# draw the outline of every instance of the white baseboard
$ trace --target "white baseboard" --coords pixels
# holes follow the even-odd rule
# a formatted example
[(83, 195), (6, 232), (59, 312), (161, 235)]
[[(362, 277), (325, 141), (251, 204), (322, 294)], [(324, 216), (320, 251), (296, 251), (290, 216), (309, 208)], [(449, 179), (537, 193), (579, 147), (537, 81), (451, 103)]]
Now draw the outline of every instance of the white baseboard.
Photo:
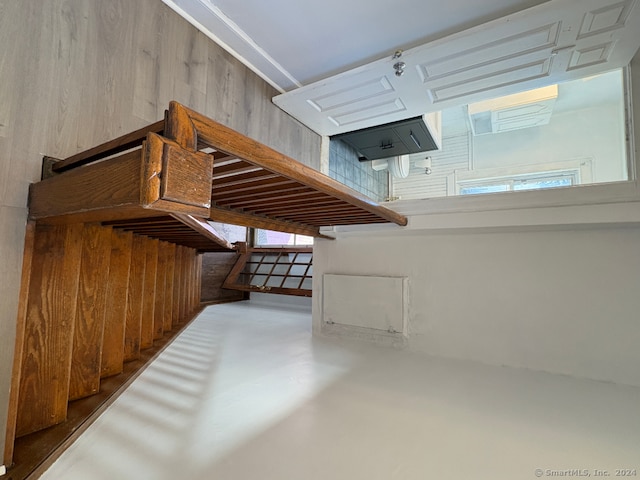
[(4, 465), (0, 465), (0, 476), (4, 476), (6, 473), (6, 467)]

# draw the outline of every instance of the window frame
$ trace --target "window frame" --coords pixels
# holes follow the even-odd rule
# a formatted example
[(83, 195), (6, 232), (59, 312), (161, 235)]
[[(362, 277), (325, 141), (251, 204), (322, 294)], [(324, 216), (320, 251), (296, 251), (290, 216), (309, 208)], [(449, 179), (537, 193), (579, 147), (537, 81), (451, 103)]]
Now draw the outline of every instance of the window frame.
[[(571, 188), (591, 184), (593, 176), (593, 160), (590, 156), (566, 161), (549, 163), (542, 165), (523, 165), (507, 167), (465, 171), (456, 171), (447, 177), (447, 192), (455, 192), (455, 196), (463, 196), (462, 188), (473, 186), (481, 186), (494, 183), (511, 182), (512, 185), (523, 180), (532, 180), (555, 176), (570, 176), (576, 179), (576, 183), (572, 183)], [(510, 187), (506, 193), (518, 191)], [(566, 186), (557, 188), (570, 188)]]
[[(285, 233), (293, 236), (294, 243), (290, 245), (291, 244), (264, 244), (258, 242), (258, 233), (260, 230), (265, 231), (274, 231), (266, 229), (253, 228), (251, 233), (252, 239), (252, 243), (253, 247), (258, 248), (311, 248), (313, 245), (313, 237), (308, 236), (294, 233), (286, 232), (277, 232), (280, 233)], [(307, 237), (312, 239), (312, 244), (299, 244), (297, 242), (297, 237)]]

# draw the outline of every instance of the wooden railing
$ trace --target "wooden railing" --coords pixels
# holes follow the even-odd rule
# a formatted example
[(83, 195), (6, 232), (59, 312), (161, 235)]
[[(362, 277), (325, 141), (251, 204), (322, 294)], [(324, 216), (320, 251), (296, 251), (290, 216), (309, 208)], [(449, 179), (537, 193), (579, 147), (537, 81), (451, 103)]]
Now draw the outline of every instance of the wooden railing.
[(312, 293), (312, 269), (313, 249), (309, 247), (250, 248), (240, 245), (238, 259), (223, 284), (223, 288), (245, 291), (310, 297)]

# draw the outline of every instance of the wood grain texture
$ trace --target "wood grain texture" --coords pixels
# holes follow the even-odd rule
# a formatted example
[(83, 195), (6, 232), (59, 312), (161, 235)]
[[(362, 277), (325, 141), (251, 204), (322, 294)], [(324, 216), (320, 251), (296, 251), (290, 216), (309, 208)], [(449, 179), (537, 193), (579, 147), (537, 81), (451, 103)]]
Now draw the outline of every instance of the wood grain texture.
[[(182, 123), (176, 130), (189, 130), (195, 128), (198, 143), (237, 157), (264, 169), (265, 173), (274, 173), (286, 179), (293, 180), (326, 194), (328, 198), (342, 199), (346, 205), (356, 207), (364, 213), (372, 214), (379, 219), (372, 218), (371, 222), (389, 221), (403, 226), (407, 224), (407, 217), (377, 204), (367, 196), (351, 189), (331, 178), (271, 148), (200, 113), (181, 105), (174, 101), (170, 104), (167, 124)], [(183, 119), (188, 116), (189, 122)], [(249, 173), (240, 175), (253, 175)]]
[(105, 312), (105, 317), (101, 366), (101, 378), (121, 373), (123, 368), (125, 341), (125, 331), (128, 307), (127, 302), (127, 295), (131, 266), (133, 237), (133, 233), (113, 230), (111, 237), (111, 248), (106, 297), (108, 303), (108, 307)]
[(164, 297), (163, 329), (166, 333), (172, 330), (173, 304), (175, 273), (176, 244), (171, 243), (167, 243), (167, 250), (166, 255), (167, 255)]
[(145, 272), (142, 303), (143, 302), (141, 326), (140, 349), (150, 348), (153, 344), (154, 332), (155, 292), (156, 292), (156, 281), (158, 261), (158, 248), (159, 240), (148, 238), (145, 241)]
[(229, 301), (238, 300), (242, 300), (243, 296), (242, 292), (222, 288), (225, 279), (229, 274), (235, 264), (238, 254), (234, 253), (220, 252), (213, 252), (202, 255), (202, 264), (201, 297), (203, 302)]
[(69, 393), (69, 400), (74, 400), (88, 396), (98, 392), (100, 385), (102, 348), (103, 336), (107, 303), (107, 289), (111, 251), (111, 242), (112, 232), (110, 228), (101, 226), (97, 224), (91, 224), (84, 227), (82, 234), (82, 253), (73, 340), (73, 347)]
[(158, 250), (156, 274), (156, 281), (154, 314), (153, 339), (156, 340), (162, 338), (164, 331), (164, 319), (165, 297), (167, 266), (168, 258), (167, 243), (160, 241), (158, 244)]
[(195, 261), (196, 253), (194, 249), (189, 249), (188, 253), (187, 274), (187, 282), (186, 303), (185, 314), (184, 312), (185, 319), (189, 318), (192, 311), (194, 307), (193, 302), (194, 297), (193, 293), (195, 288)]
[(118, 158), (70, 171), (33, 184), (30, 190), (30, 217), (36, 220), (49, 217), (118, 207), (135, 206), (140, 204), (141, 173), (142, 154), (140, 150), (126, 153)]
[[(109, 220), (118, 215), (119, 210), (129, 211), (138, 206), (139, 218), (146, 218), (148, 209), (208, 216), (211, 199), (211, 176), (213, 157), (203, 153), (186, 151), (173, 142), (150, 132), (140, 148), (120, 155), (64, 172), (32, 185), (30, 189), (30, 219), (39, 220), (55, 217), (72, 218), (75, 222), (78, 215), (85, 221), (90, 214), (89, 220), (95, 222)], [(78, 155), (79, 160), (84, 160), (85, 155)]]
[(82, 244), (82, 225), (54, 226), (36, 226), (28, 302), (19, 396), (20, 400), (16, 426), (16, 436), (24, 435), (64, 421), (66, 417), (72, 354), (74, 322), (76, 312)]
[(144, 297), (144, 288), (146, 265), (146, 237), (134, 235), (132, 242), (132, 249), (130, 271), (127, 289), (127, 304), (125, 326), (124, 361), (130, 361), (137, 359), (140, 355), (140, 346)]
[(203, 260), (204, 254), (199, 254), (197, 261), (197, 271), (196, 292), (195, 290), (197, 308), (199, 309), (201, 307), (202, 297), (202, 280)]
[[(0, 43), (8, 47), (0, 50), (0, 206), (26, 208), (28, 184), (39, 180), (42, 155), (65, 158), (161, 119), (169, 101), (175, 99), (213, 118), (221, 120), (248, 135), (311, 166), (320, 167), (320, 137), (298, 123), (271, 103), (275, 90), (161, 2), (154, 0), (127, 2), (123, 0), (51, 0), (47, 2), (0, 0)], [(2, 238), (1, 252), (18, 251), (3, 281), (16, 285), (20, 284), (20, 264), (24, 239)], [(7, 412), (11, 367), (0, 368), (0, 412)], [(17, 307), (0, 310), (0, 323), (6, 325), (15, 323)], [(13, 349), (14, 334), (0, 337), (0, 351)], [(0, 451), (5, 447), (0, 435)]]
[(52, 165), (52, 171), (60, 173), (69, 169), (77, 167), (133, 148), (140, 147), (146, 138), (148, 132), (152, 132), (162, 134), (164, 130), (165, 122), (161, 120), (112, 140), (86, 150), (58, 162)]
[(234, 246), (221, 236), (211, 225), (207, 220), (189, 215), (179, 214), (172, 214), (171, 216), (194, 231), (226, 249), (233, 250)]
[(324, 236), (319, 233), (319, 227), (314, 227), (300, 223), (277, 219), (264, 217), (258, 217), (254, 215), (218, 207), (213, 206), (210, 215), (211, 220), (219, 222), (264, 229), (280, 231), (330, 239), (331, 237)]
[(185, 248), (181, 246), (176, 246), (174, 269), (172, 312), (172, 327), (174, 328), (181, 323), (181, 311), (183, 272), (184, 252)]
[(35, 222), (28, 222), (26, 230), (24, 251), (23, 255), (22, 276), (20, 287), (20, 300), (16, 328), (16, 336), (14, 352), (14, 359), (12, 372), (11, 393), (9, 404), (3, 461), (5, 465), (11, 465), (13, 457), (15, 433), (19, 402), (19, 394), (23, 355), (26, 317), (28, 309), (28, 296), (35, 239)]
[(163, 160), (162, 170), (161, 199), (209, 209), (211, 205), (211, 194), (213, 159), (211, 155), (198, 152), (191, 153), (182, 148), (177, 148), (169, 144), (165, 144), (162, 160)]

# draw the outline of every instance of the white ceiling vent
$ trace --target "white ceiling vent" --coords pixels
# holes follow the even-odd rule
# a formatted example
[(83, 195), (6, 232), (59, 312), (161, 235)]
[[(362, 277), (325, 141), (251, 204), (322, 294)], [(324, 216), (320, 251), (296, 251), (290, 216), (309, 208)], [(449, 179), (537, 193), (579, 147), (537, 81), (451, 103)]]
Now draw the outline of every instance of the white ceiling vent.
[(479, 135), (504, 132), (548, 124), (558, 95), (558, 88), (556, 84), (546, 87), (475, 103), (468, 104), (468, 113), (474, 135)]

